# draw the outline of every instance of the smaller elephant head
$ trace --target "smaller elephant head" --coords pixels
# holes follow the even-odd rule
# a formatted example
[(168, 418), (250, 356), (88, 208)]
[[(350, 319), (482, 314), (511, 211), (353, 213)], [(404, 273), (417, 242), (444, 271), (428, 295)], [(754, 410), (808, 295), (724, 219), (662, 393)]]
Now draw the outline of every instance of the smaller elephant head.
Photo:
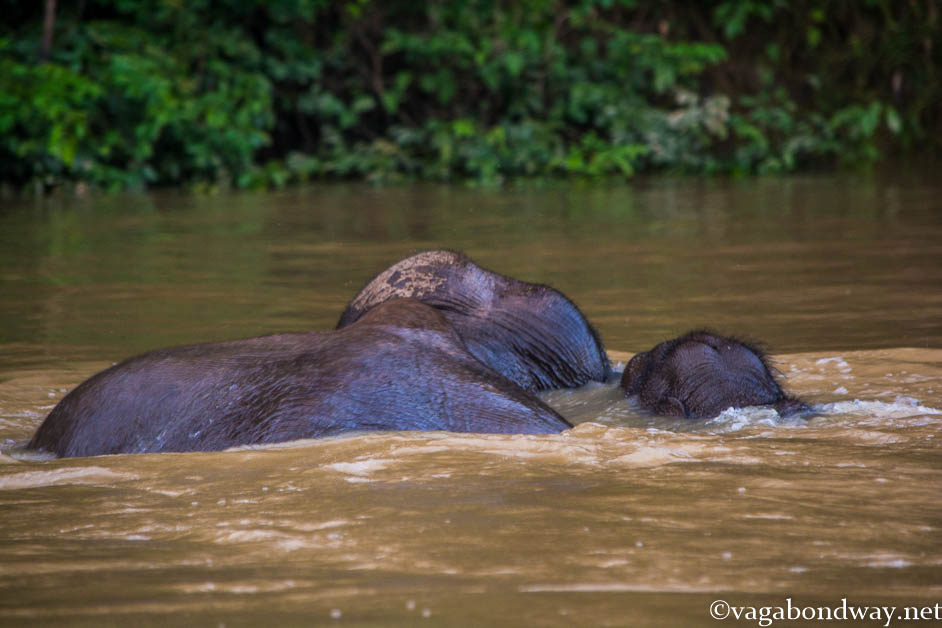
[(799, 400), (786, 395), (776, 379), (776, 371), (770, 366), (763, 350), (744, 342), (699, 329), (661, 343), (650, 350), (636, 355), (630, 360), (622, 376), (621, 384), (626, 396), (637, 395), (640, 405), (645, 409), (659, 415), (692, 418), (707, 418), (717, 416), (727, 408), (760, 405), (769, 405), (785, 416), (808, 410), (808, 406)]

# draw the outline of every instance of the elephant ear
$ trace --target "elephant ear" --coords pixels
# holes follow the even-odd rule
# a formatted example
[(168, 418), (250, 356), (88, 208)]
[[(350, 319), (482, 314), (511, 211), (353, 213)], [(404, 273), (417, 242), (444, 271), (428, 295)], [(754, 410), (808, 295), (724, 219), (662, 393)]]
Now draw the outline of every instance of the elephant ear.
[(598, 334), (573, 303), (556, 291), (540, 286), (546, 291), (523, 295), (506, 295), (471, 313), (467, 326), (455, 320), (457, 316), (448, 316), (465, 338), (470, 340), (469, 346), (484, 345), (493, 353), (502, 353), (507, 364), (495, 368), (528, 390), (545, 390), (563, 387), (569, 388), (581, 386), (591, 381), (606, 382), (612, 370)]
[(631, 358), (625, 368), (620, 381), (620, 386), (624, 391), (625, 397), (638, 393), (641, 389), (644, 380), (643, 375), (647, 367), (649, 361), (650, 351), (638, 353)]
[(682, 418), (687, 418), (688, 414), (684, 404), (677, 398), (672, 396), (668, 396), (659, 401), (654, 409), (656, 414), (664, 416)]

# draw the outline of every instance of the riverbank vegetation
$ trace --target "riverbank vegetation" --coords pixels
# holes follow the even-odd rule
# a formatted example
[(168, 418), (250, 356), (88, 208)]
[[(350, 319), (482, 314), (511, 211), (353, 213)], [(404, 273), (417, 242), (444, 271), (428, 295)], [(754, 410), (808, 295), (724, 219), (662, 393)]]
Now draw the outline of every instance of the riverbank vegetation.
[(269, 186), (310, 179), (422, 180), (499, 182), (514, 177), (622, 177), (649, 171), (744, 174), (864, 166), (905, 155), (939, 155), (942, 144), (942, 31), (937, 0), (715, 0), (704, 2), (667, 2), (656, 0), (470, 0), (466, 2), (393, 0), (190, 0), (81, 0), (74, 2), (0, 0), (5, 16), (0, 31), (0, 181), (9, 188), (45, 189), (74, 185), (117, 189), (166, 185)]

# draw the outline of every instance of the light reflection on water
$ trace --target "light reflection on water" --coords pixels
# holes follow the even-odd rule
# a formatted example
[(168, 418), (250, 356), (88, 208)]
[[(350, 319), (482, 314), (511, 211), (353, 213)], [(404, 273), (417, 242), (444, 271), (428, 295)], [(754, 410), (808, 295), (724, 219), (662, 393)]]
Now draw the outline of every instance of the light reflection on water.
[[(942, 464), (942, 207), (937, 183), (821, 178), (737, 183), (685, 181), (640, 183), (632, 188), (486, 191), (443, 188), (376, 189), (348, 186), (215, 198), (164, 195), (7, 209), (0, 222), (0, 445), (11, 454), (0, 457), (0, 624), (151, 625), (171, 623), (209, 625), (714, 625), (707, 608), (718, 597), (735, 604), (839, 604), (843, 596), (861, 604), (942, 602)], [(766, 409), (731, 410), (715, 420), (689, 423), (639, 413), (612, 385), (549, 393), (544, 397), (579, 426), (561, 435), (375, 434), (216, 453), (121, 456), (49, 461), (10, 451), (10, 443), (25, 440), (64, 392), (111, 362), (157, 346), (333, 326), (344, 304), (374, 272), (415, 249), (443, 246), (465, 250), (484, 265), (525, 279), (555, 284), (584, 308), (619, 362), (686, 328), (706, 325), (768, 342), (789, 389), (815, 407), (808, 419), (782, 420)]]

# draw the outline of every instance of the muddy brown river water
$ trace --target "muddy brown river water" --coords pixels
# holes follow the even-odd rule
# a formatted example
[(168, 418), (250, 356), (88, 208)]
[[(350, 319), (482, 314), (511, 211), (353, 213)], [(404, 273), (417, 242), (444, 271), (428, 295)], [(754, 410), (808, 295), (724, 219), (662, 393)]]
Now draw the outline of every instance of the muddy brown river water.
[[(828, 612), (836, 625), (936, 625), (942, 618), (942, 180), (930, 174), (719, 181), (660, 179), (621, 186), (478, 190), (453, 187), (316, 186), (273, 193), (196, 197), (170, 193), (27, 203), (3, 201), (0, 218), (0, 626), (771, 626)], [(610, 385), (544, 395), (578, 427), (556, 436), (519, 436), (393, 432), (221, 452), (39, 460), (20, 449), (57, 400), (88, 376), (120, 359), (152, 348), (285, 331), (332, 328), (349, 298), (377, 271), (417, 249), (462, 248), (482, 265), (522, 279), (552, 284), (576, 301), (599, 330), (616, 364), (688, 328), (705, 326), (766, 342), (790, 390), (815, 405), (811, 419), (781, 419), (770, 410), (746, 409), (695, 422), (660, 419), (641, 414)]]

